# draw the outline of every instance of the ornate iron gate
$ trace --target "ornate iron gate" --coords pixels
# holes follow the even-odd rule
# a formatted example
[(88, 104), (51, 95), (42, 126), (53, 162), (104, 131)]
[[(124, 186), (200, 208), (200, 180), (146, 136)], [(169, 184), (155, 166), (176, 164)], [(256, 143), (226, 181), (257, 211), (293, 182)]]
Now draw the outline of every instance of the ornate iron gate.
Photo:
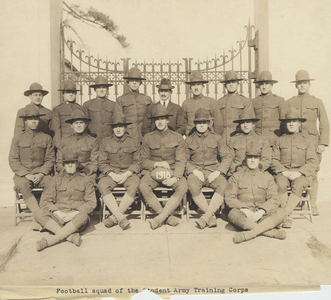
[[(94, 97), (93, 90), (88, 86), (93, 84), (95, 77), (102, 75), (115, 85), (110, 90), (110, 99), (114, 99), (111, 94), (116, 98), (121, 95), (127, 90), (127, 85), (123, 77), (132, 66), (140, 67), (146, 80), (140, 90), (140, 91), (150, 95), (154, 101), (157, 100), (157, 91), (156, 86), (163, 77), (169, 78), (175, 87), (172, 100), (180, 104), (186, 99), (190, 97), (190, 92), (189, 87), (184, 83), (189, 79), (189, 75), (192, 70), (200, 70), (204, 75), (204, 79), (210, 80), (204, 91), (205, 95), (217, 99), (221, 97), (225, 94), (225, 88), (220, 82), (227, 70), (235, 70), (244, 80), (240, 82), (239, 93), (252, 98), (252, 79), (256, 78), (258, 68), (256, 59), (258, 54), (257, 33), (252, 39), (252, 34), (254, 26), (249, 23), (244, 27), (246, 32), (246, 38), (236, 42), (236, 47), (232, 47), (228, 52), (223, 51), (221, 55), (202, 61), (191, 58), (184, 58), (175, 62), (144, 62), (131, 62), (131, 58), (122, 58), (121, 61), (107, 61), (91, 55), (86, 55), (83, 49), (75, 49), (75, 41), (69, 40), (65, 40), (64, 34), (62, 34), (62, 82), (69, 78), (75, 80), (80, 87), (81, 91), (77, 100), (81, 103)], [(251, 47), (254, 47), (254, 53), (255, 59), (251, 59), (253, 54)], [(254, 64), (254, 72), (252, 70)]]

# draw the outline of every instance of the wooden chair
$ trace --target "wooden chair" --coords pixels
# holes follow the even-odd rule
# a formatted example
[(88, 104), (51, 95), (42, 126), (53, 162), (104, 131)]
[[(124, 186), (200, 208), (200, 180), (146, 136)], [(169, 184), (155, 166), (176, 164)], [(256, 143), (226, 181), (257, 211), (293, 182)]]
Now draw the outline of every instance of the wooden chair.
[[(313, 216), (311, 204), (310, 199), (310, 193), (311, 187), (309, 186), (306, 188), (305, 188), (303, 192), (299, 203), (292, 213), (292, 215), (297, 216), (309, 219), (311, 222), (312, 224), (313, 222)], [(291, 190), (288, 191), (291, 192)]]

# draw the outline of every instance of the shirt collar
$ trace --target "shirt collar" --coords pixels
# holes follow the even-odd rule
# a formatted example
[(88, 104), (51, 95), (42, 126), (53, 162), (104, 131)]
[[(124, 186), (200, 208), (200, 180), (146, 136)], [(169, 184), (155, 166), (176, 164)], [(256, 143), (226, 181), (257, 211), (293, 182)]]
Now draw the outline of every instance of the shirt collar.
[(119, 138), (120, 137), (118, 137), (114, 134), (113, 136), (116, 141), (117, 142), (121, 142), (125, 141), (126, 137), (127, 139), (128, 134), (126, 131), (123, 136)]

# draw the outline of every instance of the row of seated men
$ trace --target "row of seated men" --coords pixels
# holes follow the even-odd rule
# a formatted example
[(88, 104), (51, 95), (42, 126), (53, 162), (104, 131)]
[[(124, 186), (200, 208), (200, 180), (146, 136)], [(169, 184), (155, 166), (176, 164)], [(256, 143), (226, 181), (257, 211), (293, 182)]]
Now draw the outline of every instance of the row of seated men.
[[(217, 226), (215, 212), (227, 204), (229, 210), (228, 219), (232, 224), (246, 231), (236, 234), (233, 239), (236, 244), (262, 234), (272, 237), (284, 239), (286, 234), (283, 229), (273, 229), (282, 223), (285, 228), (291, 228), (291, 213), (299, 201), (304, 187), (310, 184), (319, 164), (313, 144), (300, 133), (300, 126), (307, 120), (301, 117), (296, 109), (290, 107), (281, 121), (286, 123), (287, 133), (276, 139), (271, 152), (268, 139), (264, 136), (255, 134), (253, 124), (259, 120), (246, 112), (232, 123), (238, 124), (243, 132), (230, 139), (233, 146), (228, 146), (224, 138), (212, 130), (215, 121), (208, 110), (201, 108), (195, 111), (193, 121), (194, 126), (185, 140), (182, 136), (169, 128), (171, 113), (162, 105), (157, 105), (149, 118), (156, 128), (145, 135), (141, 143), (126, 130), (132, 123), (127, 121), (124, 113), (120, 112), (114, 115), (111, 125), (113, 134), (101, 140), (100, 147), (96, 140), (85, 132), (90, 119), (82, 110), (74, 110), (66, 123), (70, 124), (73, 131), (71, 144), (67, 144), (68, 148), (58, 147), (57, 157), (58, 175), (50, 178), (55, 158), (51, 137), (39, 130), (39, 121), (42, 116), (34, 106), (27, 106), (22, 116), (25, 126), (25, 132), (14, 136), (9, 157), (9, 163), (15, 174), (14, 178), (15, 186), (20, 190), (27, 205), (31, 210), (37, 222), (56, 235), (38, 241), (37, 250), (41, 250), (66, 238), (78, 245), (81, 237), (76, 232), (84, 229), (89, 222), (89, 216), (96, 204), (94, 187), (97, 169), (101, 172), (97, 185), (104, 202), (113, 214), (103, 222), (109, 227), (119, 224), (122, 229), (127, 229), (130, 225), (124, 214), (133, 201), (138, 188), (147, 204), (156, 212), (157, 216), (149, 221), (151, 229), (156, 229), (164, 223), (175, 227), (180, 220), (171, 214), (179, 205), (188, 189), (197, 205), (204, 211), (204, 215), (196, 221), (197, 227), (201, 228)], [(163, 208), (152, 191), (159, 185), (171, 187), (174, 192)], [(119, 206), (111, 192), (115, 186), (122, 184), (126, 187), (126, 192)], [(45, 189), (39, 206), (31, 191), (32, 186), (40, 186)], [(209, 204), (201, 192), (202, 186), (208, 186), (216, 190)], [(96, 149), (81, 148), (80, 140), (91, 140)], [(289, 197), (286, 189), (292, 185), (292, 192)], [(270, 167), (276, 181), (266, 171)], [(93, 156), (96, 161), (92, 163), (92, 152), (95, 152)]]

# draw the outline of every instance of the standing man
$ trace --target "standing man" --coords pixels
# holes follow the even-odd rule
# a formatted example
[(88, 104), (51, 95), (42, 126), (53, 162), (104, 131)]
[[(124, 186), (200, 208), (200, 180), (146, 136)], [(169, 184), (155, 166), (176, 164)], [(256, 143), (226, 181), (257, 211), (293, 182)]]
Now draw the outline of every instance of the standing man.
[(253, 105), (256, 117), (259, 119), (255, 125), (255, 131), (260, 134), (267, 137), (269, 141), (271, 147), (274, 143), (275, 139), (277, 139), (281, 134), (280, 123), (279, 119), (281, 116), (281, 111), (284, 107), (285, 102), (284, 98), (278, 96), (272, 93), (273, 84), (279, 82), (272, 79), (272, 74), (268, 71), (262, 71), (259, 76), (254, 82), (259, 89), (261, 94), (257, 97), (252, 100)]
[(153, 114), (153, 110), (156, 106), (161, 104), (166, 107), (169, 113), (174, 116), (169, 117), (169, 123), (168, 125), (169, 129), (173, 130), (183, 135), (185, 134), (185, 121), (183, 112), (182, 108), (178, 105), (172, 102), (170, 98), (171, 98), (172, 90), (175, 87), (171, 85), (170, 79), (163, 78), (160, 84), (156, 86), (158, 88), (158, 92), (161, 100), (148, 106), (143, 120), (142, 131), (143, 137), (147, 133), (155, 130), (155, 123), (150, 118)]
[(50, 92), (43, 90), (43, 88), (40, 84), (35, 82), (31, 84), (29, 90), (25, 91), (24, 95), (30, 98), (30, 103), (25, 107), (18, 110), (15, 124), (14, 135), (22, 133), (25, 129), (25, 123), (22, 117), (24, 116), (26, 107), (33, 107), (38, 110), (41, 117), (39, 120), (39, 130), (42, 132), (52, 136), (53, 134), (50, 129), (50, 123), (52, 114), (50, 110), (46, 108), (41, 104), (45, 95), (46, 95)]
[(130, 90), (126, 93), (118, 98), (117, 99), (117, 111), (124, 113), (126, 117), (126, 121), (132, 123), (132, 124), (128, 126), (128, 131), (131, 137), (138, 139), (141, 143), (142, 137), (142, 131), (143, 119), (145, 115), (147, 107), (152, 103), (151, 98), (145, 94), (139, 93), (139, 88), (142, 83), (142, 81), (147, 79), (142, 77), (142, 72), (136, 67), (132, 67), (129, 71), (127, 76), (122, 79), (126, 79)]
[(193, 97), (184, 101), (182, 106), (184, 113), (185, 123), (185, 135), (188, 136), (190, 132), (195, 126), (193, 121), (195, 117), (195, 112), (200, 108), (204, 108), (209, 111), (211, 116), (212, 116), (213, 120), (210, 124), (212, 130), (221, 135), (223, 131), (222, 117), (219, 113), (216, 100), (212, 98), (203, 96), (203, 92), (202, 94), (205, 84), (209, 82), (208, 80), (204, 80), (201, 72), (197, 71), (193, 71), (190, 76), (190, 81), (186, 82), (185, 83), (190, 85), (190, 89), (193, 94)]
[[(164, 106), (158, 105), (154, 111), (151, 118), (155, 121), (156, 130), (145, 135), (142, 142), (141, 157), (142, 175), (144, 175), (140, 182), (139, 189), (148, 205), (159, 215), (148, 222), (153, 230), (161, 226), (166, 219), (167, 225), (176, 226), (180, 220), (176, 217), (171, 215), (174, 210), (178, 207), (188, 188), (187, 182), (183, 175), (185, 169), (186, 157), (186, 149), (184, 139), (180, 134), (168, 129), (169, 119), (170, 115)], [(172, 188), (175, 192), (168, 200), (163, 208), (153, 192), (154, 189), (161, 185)], [(151, 176), (151, 174), (161, 168), (164, 170), (162, 173), (169, 171), (169, 176), (161, 182), (155, 180), (157, 176)]]
[(238, 74), (234, 71), (227, 71), (224, 76), (224, 79), (219, 82), (223, 83), (227, 91), (227, 94), (218, 100), (218, 107), (220, 111), (221, 115), (223, 119), (223, 136), (227, 144), (229, 143), (230, 136), (235, 135), (237, 128), (233, 121), (240, 119), (243, 112), (248, 112), (246, 113), (252, 114), (253, 108), (251, 100), (242, 95), (237, 92), (239, 81), (242, 81), (243, 79), (238, 77)]
[[(196, 223), (201, 230), (207, 226), (212, 227), (218, 226), (214, 214), (223, 204), (224, 196), (227, 185), (227, 181), (225, 178), (231, 164), (233, 158), (230, 149), (219, 135), (210, 130), (209, 124), (211, 120), (210, 112), (202, 108), (196, 110), (194, 122), (196, 130), (187, 137), (185, 141), (187, 146), (188, 152), (186, 167), (187, 180), (190, 192), (194, 201), (205, 213)], [(209, 205), (205, 197), (201, 191), (204, 186), (210, 187), (215, 191)]]
[(54, 161), (55, 160), (52, 140), (50, 136), (40, 131), (38, 126), (40, 117), (44, 115), (39, 113), (38, 108), (34, 105), (27, 105), (24, 110), (23, 114), (18, 118), (22, 118), (25, 130), (18, 134), (13, 138), (9, 155), (9, 164), (14, 174), (14, 181), (15, 187), (22, 195), (25, 203), (32, 213), (37, 222), (42, 223), (43, 215), (36, 199), (32, 193), (32, 187), (38, 187), (43, 188), (47, 187), (51, 179), (50, 175), (53, 169)]
[(79, 109), (85, 111), (83, 107), (76, 103), (76, 97), (77, 93), (76, 84), (73, 80), (66, 80), (64, 83), (63, 89), (58, 89), (58, 91), (62, 91), (64, 102), (53, 108), (52, 113), (51, 128), (54, 132), (53, 142), (55, 147), (59, 148), (58, 147), (61, 139), (69, 135), (71, 135), (72, 131), (70, 124), (65, 122), (70, 118), (71, 114), (74, 110)]
[[(129, 226), (129, 222), (123, 214), (130, 207), (134, 200), (138, 187), (140, 179), (139, 177), (140, 169), (140, 142), (136, 139), (131, 137), (126, 131), (127, 126), (132, 123), (127, 122), (124, 114), (119, 112), (114, 117), (112, 125), (113, 129), (113, 135), (102, 140), (100, 147), (99, 167), (102, 174), (98, 184), (98, 188), (102, 196), (103, 201), (113, 215), (103, 220), (106, 227), (111, 227), (117, 224), (124, 230)], [(118, 206), (115, 198), (112, 193), (112, 190), (119, 185), (123, 185), (127, 190), (123, 197), (119, 206)]]
[(91, 120), (89, 125), (89, 129), (92, 135), (97, 138), (99, 144), (103, 138), (112, 134), (111, 124), (113, 115), (115, 110), (115, 102), (110, 100), (107, 98), (109, 87), (114, 84), (108, 83), (108, 79), (102, 76), (98, 76), (95, 80), (95, 84), (89, 86), (94, 89), (96, 93), (96, 98), (87, 101), (82, 105), (88, 111), (88, 115)]
[[(295, 108), (301, 117), (308, 120), (302, 124), (301, 133), (312, 142), (315, 148), (319, 162), (316, 171), (313, 175), (312, 189), (310, 194), (311, 198), (313, 214), (315, 216), (319, 215), (318, 209), (316, 204), (318, 189), (318, 181), (317, 174), (322, 157), (322, 153), (325, 151), (325, 147), (329, 146), (329, 136), (330, 128), (327, 113), (322, 100), (310, 95), (309, 92), (311, 86), (310, 82), (314, 80), (309, 78), (308, 72), (304, 70), (301, 70), (296, 73), (296, 80), (291, 82), (296, 84), (295, 85), (298, 91), (298, 95), (286, 101), (287, 109), (291, 107)], [(320, 127), (317, 130), (317, 119)]]

